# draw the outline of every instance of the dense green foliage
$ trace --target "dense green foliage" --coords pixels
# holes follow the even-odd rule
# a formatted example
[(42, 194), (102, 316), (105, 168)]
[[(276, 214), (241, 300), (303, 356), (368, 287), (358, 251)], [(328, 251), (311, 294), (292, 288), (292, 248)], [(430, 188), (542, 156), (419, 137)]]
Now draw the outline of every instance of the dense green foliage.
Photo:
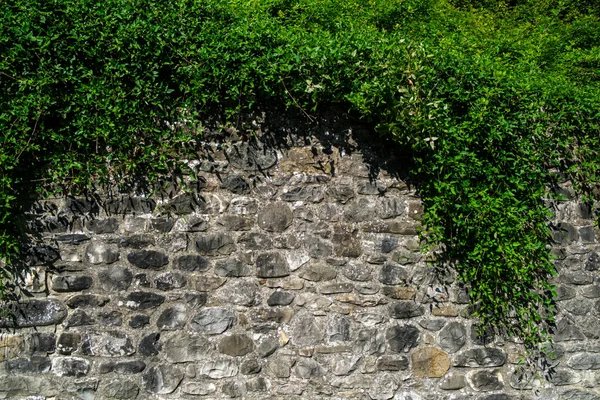
[[(174, 160), (194, 150), (195, 127), (208, 111), (220, 110), (232, 122), (239, 113), (277, 102), (310, 114), (332, 105), (342, 106), (374, 125), (378, 134), (391, 136), (413, 156), (413, 176), (425, 203), (423, 240), (425, 250), (435, 250), (438, 265), (453, 266), (469, 288), (474, 311), (482, 322), (534, 346), (545, 338), (553, 315), (549, 277), (555, 273), (549, 251), (548, 209), (544, 205), (559, 175), (572, 180), (583, 200), (591, 203), (600, 178), (600, 8), (595, 1), (475, 0), (228, 0), (14, 0), (0, 4), (0, 80), (2, 145), (0, 149), (0, 256), (4, 261), (0, 291), (7, 299), (22, 269), (22, 214), (20, 198), (51, 183), (66, 192), (105, 182), (120, 182), (140, 171), (155, 176), (172, 173), (179, 167)], [(165, 121), (177, 121), (192, 129), (173, 129)]]

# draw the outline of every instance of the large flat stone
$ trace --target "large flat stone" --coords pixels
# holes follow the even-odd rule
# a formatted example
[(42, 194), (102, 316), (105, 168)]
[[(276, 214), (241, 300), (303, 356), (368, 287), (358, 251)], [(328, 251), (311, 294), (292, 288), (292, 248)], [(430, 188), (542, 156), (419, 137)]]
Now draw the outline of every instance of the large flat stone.
[(14, 313), (14, 320), (10, 317), (0, 319), (0, 328), (19, 328), (40, 326), (55, 325), (63, 321), (67, 314), (67, 307), (60, 300), (51, 298), (35, 299), (26, 301), (14, 307), (7, 307), (8, 314)]

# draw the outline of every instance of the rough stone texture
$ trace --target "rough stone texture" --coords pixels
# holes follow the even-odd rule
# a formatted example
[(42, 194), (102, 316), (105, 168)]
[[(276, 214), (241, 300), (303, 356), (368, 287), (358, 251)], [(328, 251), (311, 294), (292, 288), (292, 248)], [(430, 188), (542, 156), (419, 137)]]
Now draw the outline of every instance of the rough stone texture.
[(194, 331), (210, 335), (221, 334), (231, 327), (235, 321), (235, 316), (230, 310), (219, 308), (207, 308), (195, 315), (190, 322), (190, 328)]
[(263, 253), (258, 256), (256, 260), (257, 276), (263, 278), (273, 278), (286, 276), (290, 274), (289, 266), (286, 259), (279, 253)]
[(142, 250), (142, 251), (130, 253), (128, 254), (127, 258), (130, 263), (135, 266), (142, 269), (159, 270), (169, 263), (169, 259), (167, 255), (163, 253), (157, 251), (147, 250)]
[(439, 336), (439, 342), (441, 347), (446, 351), (450, 353), (454, 353), (461, 349), (466, 342), (467, 336), (467, 332), (465, 327), (461, 324), (457, 322), (453, 322), (448, 324), (440, 331)]
[(165, 359), (172, 363), (183, 363), (203, 360), (206, 356), (206, 354), (213, 350), (214, 347), (212, 343), (202, 336), (196, 335), (190, 335), (186, 333), (177, 333), (165, 341), (163, 346)]
[[(43, 200), (48, 206), (32, 208), (30, 225), (40, 239), (24, 257), (34, 267), (38, 277), (26, 278), (32, 296), (19, 305), (3, 305), (16, 319), (0, 318), (0, 355), (0, 399), (32, 400), (101, 399), (322, 399), (467, 400), (599, 399), (600, 371), (600, 231), (594, 226), (599, 205), (583, 205), (575, 199), (555, 202), (550, 226), (559, 277), (555, 278), (558, 312), (552, 350), (557, 358), (545, 360), (554, 368), (532, 379), (517, 375), (522, 345), (487, 330), (478, 338), (476, 321), (469, 318), (468, 291), (452, 274), (438, 277), (419, 251), (418, 229), (423, 206), (414, 189), (398, 178), (407, 172), (395, 169), (404, 156), (386, 143), (381, 151), (365, 127), (337, 126), (325, 121), (317, 128), (305, 126), (292, 130), (264, 130), (250, 144), (237, 141), (242, 132), (204, 132), (199, 145), (208, 152), (198, 160), (198, 181), (182, 181), (183, 188), (169, 187), (165, 193), (149, 196), (96, 196), (91, 199)], [(343, 112), (332, 119), (344, 120)]]
[(143, 375), (141, 381), (143, 389), (154, 394), (169, 394), (175, 391), (182, 380), (184, 376), (183, 372), (176, 366), (167, 364), (162, 364), (151, 368)]
[(270, 232), (282, 232), (288, 228), (291, 224), (293, 219), (292, 211), (288, 205), (284, 203), (274, 203), (266, 206), (258, 213), (258, 224), (261, 229)]
[(129, 269), (121, 267), (116, 266), (114, 267), (110, 267), (106, 269), (101, 270), (98, 274), (98, 281), (100, 286), (104, 291), (111, 292), (122, 291), (127, 290), (130, 286), (133, 280), (133, 274)]
[(411, 355), (412, 359), (413, 372), (415, 377), (420, 378), (426, 377), (433, 378), (438, 378), (444, 376), (450, 367), (450, 360), (447, 353), (439, 349), (432, 347), (426, 347), (415, 350)]
[(8, 308), (9, 313), (10, 311), (15, 318), (6, 317), (0, 320), (0, 328), (13, 327), (23, 328), (28, 327), (51, 325), (60, 323), (67, 316), (67, 308), (60, 300), (51, 298), (45, 299), (33, 299), (20, 304), (15, 310)]
[(247, 335), (239, 334), (235, 334), (228, 336), (224, 337), (219, 343), (218, 348), (219, 352), (231, 356), (243, 356), (253, 351), (255, 347), (254, 343)]

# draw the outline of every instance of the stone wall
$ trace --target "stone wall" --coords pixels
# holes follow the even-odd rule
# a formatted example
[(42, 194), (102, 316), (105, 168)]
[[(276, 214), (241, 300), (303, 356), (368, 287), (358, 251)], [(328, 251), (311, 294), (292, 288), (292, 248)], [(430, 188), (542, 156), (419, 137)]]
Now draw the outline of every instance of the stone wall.
[(600, 296), (598, 231), (593, 227), (592, 212), (573, 199), (552, 205), (557, 213), (554, 235), (559, 271), (559, 309), (552, 373), (545, 376), (519, 375), (520, 345), (490, 335), (480, 338), (467, 312), (468, 294), (451, 276), (436, 276), (419, 252), (417, 232), (422, 205), (413, 188), (408, 185), (390, 149), (376, 149), (368, 139), (359, 142), (347, 135), (336, 143), (324, 127), (318, 135), (292, 136), (278, 143), (252, 144), (232, 139), (207, 142), (199, 161), (192, 161), (202, 172), (202, 179), (183, 188), (153, 196), (101, 196), (97, 199), (74, 198), (39, 201), (32, 208), (31, 230), (44, 239), (29, 256), (39, 275), (28, 283), (36, 298), (26, 301), (14, 320), (1, 322), (6, 329), (0, 338), (0, 399), (202, 399), (209, 398), (352, 399), (600, 399)]

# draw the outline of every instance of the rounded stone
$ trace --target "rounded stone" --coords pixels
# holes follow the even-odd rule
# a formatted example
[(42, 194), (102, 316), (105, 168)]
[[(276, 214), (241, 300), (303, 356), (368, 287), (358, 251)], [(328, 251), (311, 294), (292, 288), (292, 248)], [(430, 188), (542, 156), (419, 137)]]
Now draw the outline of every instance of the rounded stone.
[(258, 224), (261, 229), (271, 232), (283, 232), (292, 224), (293, 216), (291, 209), (286, 203), (276, 202), (265, 207), (258, 213)]
[(230, 310), (219, 308), (207, 308), (202, 310), (194, 316), (190, 323), (190, 328), (194, 331), (210, 335), (221, 334), (231, 327), (235, 321), (235, 315)]
[(438, 378), (444, 376), (450, 368), (450, 360), (447, 353), (434, 347), (426, 347), (413, 351), (411, 356), (414, 376), (417, 378), (422, 378), (426, 377), (431, 378)]
[(149, 250), (141, 250), (143, 251), (129, 253), (127, 257), (128, 261), (133, 265), (139, 268), (144, 269), (159, 270), (169, 263), (169, 259), (167, 255), (163, 253), (157, 251)]
[(442, 329), (439, 334), (439, 339), (440, 345), (443, 349), (449, 353), (454, 353), (461, 349), (466, 342), (467, 336), (467, 332), (465, 327), (461, 324), (457, 322), (451, 322)]
[(164, 310), (159, 317), (156, 323), (157, 327), (161, 330), (176, 330), (180, 329), (184, 327), (187, 319), (186, 309), (184, 305), (180, 304), (175, 304), (175, 305)]
[(131, 284), (133, 279), (133, 275), (131, 271), (127, 268), (114, 266), (106, 269), (101, 270), (98, 274), (98, 280), (101, 287), (104, 291), (111, 292), (127, 290)]
[(243, 356), (253, 351), (255, 346), (251, 338), (243, 334), (232, 334), (234, 335), (227, 336), (222, 339), (219, 344), (218, 347), (219, 352), (231, 356)]

